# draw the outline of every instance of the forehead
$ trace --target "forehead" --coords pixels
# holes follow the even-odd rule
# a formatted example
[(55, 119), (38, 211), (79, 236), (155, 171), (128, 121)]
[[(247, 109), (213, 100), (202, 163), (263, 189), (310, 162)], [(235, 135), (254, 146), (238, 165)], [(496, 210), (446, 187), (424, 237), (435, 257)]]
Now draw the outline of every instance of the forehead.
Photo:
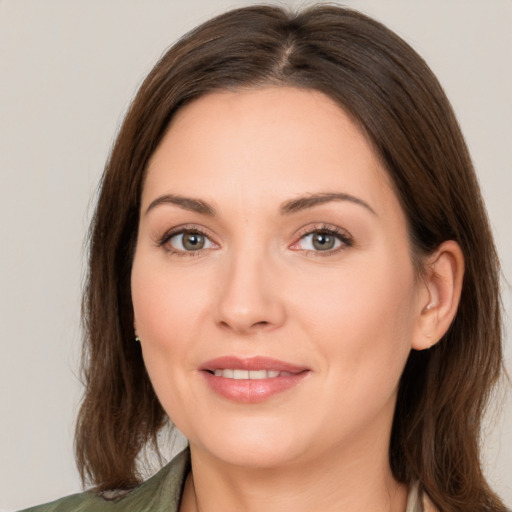
[(200, 195), (214, 203), (231, 194), (245, 199), (247, 205), (263, 196), (280, 200), (307, 193), (339, 191), (356, 195), (368, 202), (376, 204), (395, 199), (386, 173), (363, 132), (344, 110), (331, 99), (320, 92), (289, 87), (274, 87), (239, 91), (221, 91), (208, 94), (192, 102), (178, 111), (149, 163), (144, 192), (143, 202), (147, 202), (158, 193), (168, 193)]

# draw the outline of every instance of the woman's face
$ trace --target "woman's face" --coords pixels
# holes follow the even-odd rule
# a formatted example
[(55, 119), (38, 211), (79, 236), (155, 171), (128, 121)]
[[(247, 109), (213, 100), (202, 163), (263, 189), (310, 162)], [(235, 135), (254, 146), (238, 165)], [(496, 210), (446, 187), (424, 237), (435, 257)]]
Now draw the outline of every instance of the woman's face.
[(132, 289), (136, 328), (141, 341), (145, 364), (157, 395), (171, 419), (190, 441), (192, 448), (232, 464), (256, 467), (272, 467), (310, 460), (320, 456), (387, 448), (398, 383), (414, 337), (418, 315), (428, 302), (427, 291), (414, 274), (404, 214), (382, 166), (359, 128), (335, 103), (321, 93), (284, 87), (235, 92), (217, 92), (200, 98), (179, 111), (150, 162), (143, 192), (138, 239), (132, 273)]

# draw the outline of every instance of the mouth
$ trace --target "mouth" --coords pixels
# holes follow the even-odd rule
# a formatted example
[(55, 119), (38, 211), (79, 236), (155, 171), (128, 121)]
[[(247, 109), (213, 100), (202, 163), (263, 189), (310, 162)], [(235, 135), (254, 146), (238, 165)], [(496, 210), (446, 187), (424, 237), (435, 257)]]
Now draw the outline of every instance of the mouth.
[(213, 374), (217, 377), (222, 377), (237, 380), (261, 380), (265, 379), (289, 376), (294, 375), (289, 372), (283, 372), (276, 370), (252, 370), (236, 369), (214, 369)]
[(240, 358), (232, 356), (228, 356), (209, 361), (203, 364), (199, 369), (210, 389), (222, 397), (231, 401), (246, 403), (255, 403), (264, 401), (277, 394), (289, 391), (301, 382), (310, 372), (309, 368), (295, 365), (279, 360), (262, 357)]

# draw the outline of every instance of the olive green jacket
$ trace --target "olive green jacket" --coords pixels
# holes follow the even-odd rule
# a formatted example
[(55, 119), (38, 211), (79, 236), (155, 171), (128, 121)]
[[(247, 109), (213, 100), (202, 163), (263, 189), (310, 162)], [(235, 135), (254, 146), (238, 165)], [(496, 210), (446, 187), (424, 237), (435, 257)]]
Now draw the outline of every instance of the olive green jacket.
[(27, 509), (21, 512), (178, 512), (182, 492), (186, 477), (190, 468), (190, 455), (188, 449), (183, 451), (157, 473), (120, 499), (108, 501), (90, 491), (69, 496), (48, 504), (38, 506)]
[[(182, 452), (156, 474), (138, 487), (116, 500), (107, 500), (89, 491), (63, 498), (51, 503), (30, 508), (20, 512), (179, 512), (180, 501), (186, 477), (190, 469), (190, 454), (188, 449)], [(409, 496), (406, 512), (435, 512), (429, 503), (422, 504), (418, 496), (417, 486), (412, 486)]]

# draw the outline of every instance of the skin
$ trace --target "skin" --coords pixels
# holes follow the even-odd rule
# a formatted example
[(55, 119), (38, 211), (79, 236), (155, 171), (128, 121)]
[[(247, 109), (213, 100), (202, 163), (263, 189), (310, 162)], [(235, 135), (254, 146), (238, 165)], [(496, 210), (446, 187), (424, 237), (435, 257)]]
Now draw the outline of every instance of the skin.
[[(181, 511), (384, 510), (405, 511), (407, 488), (393, 480), (388, 461), (389, 438), (399, 379), (411, 348), (426, 349), (442, 336), (456, 310), (462, 272), (462, 257), (455, 243), (449, 241), (431, 259), (426, 279), (418, 278), (413, 267), (405, 217), (383, 167), (360, 130), (343, 110), (321, 93), (285, 87), (208, 94), (180, 110), (150, 161), (143, 191), (138, 238), (132, 273), (132, 291), (136, 331), (141, 340), (145, 364), (157, 395), (170, 418), (190, 441), (192, 472), (187, 481)], [(295, 386), (258, 403), (245, 403), (220, 396), (208, 386), (199, 368), (205, 361), (228, 354), (240, 357), (266, 356), (307, 368), (306, 376)], [(339, 198), (283, 213), (283, 206), (295, 199), (330, 193), (345, 194)], [(341, 233), (332, 250), (322, 250), (312, 244), (312, 234), (329, 228)], [(184, 250), (182, 228), (205, 232), (203, 250)], [(215, 213), (191, 210), (191, 203), (175, 204), (160, 198), (168, 194), (198, 200), (210, 206)], [(164, 236), (175, 227), (174, 237)]]

